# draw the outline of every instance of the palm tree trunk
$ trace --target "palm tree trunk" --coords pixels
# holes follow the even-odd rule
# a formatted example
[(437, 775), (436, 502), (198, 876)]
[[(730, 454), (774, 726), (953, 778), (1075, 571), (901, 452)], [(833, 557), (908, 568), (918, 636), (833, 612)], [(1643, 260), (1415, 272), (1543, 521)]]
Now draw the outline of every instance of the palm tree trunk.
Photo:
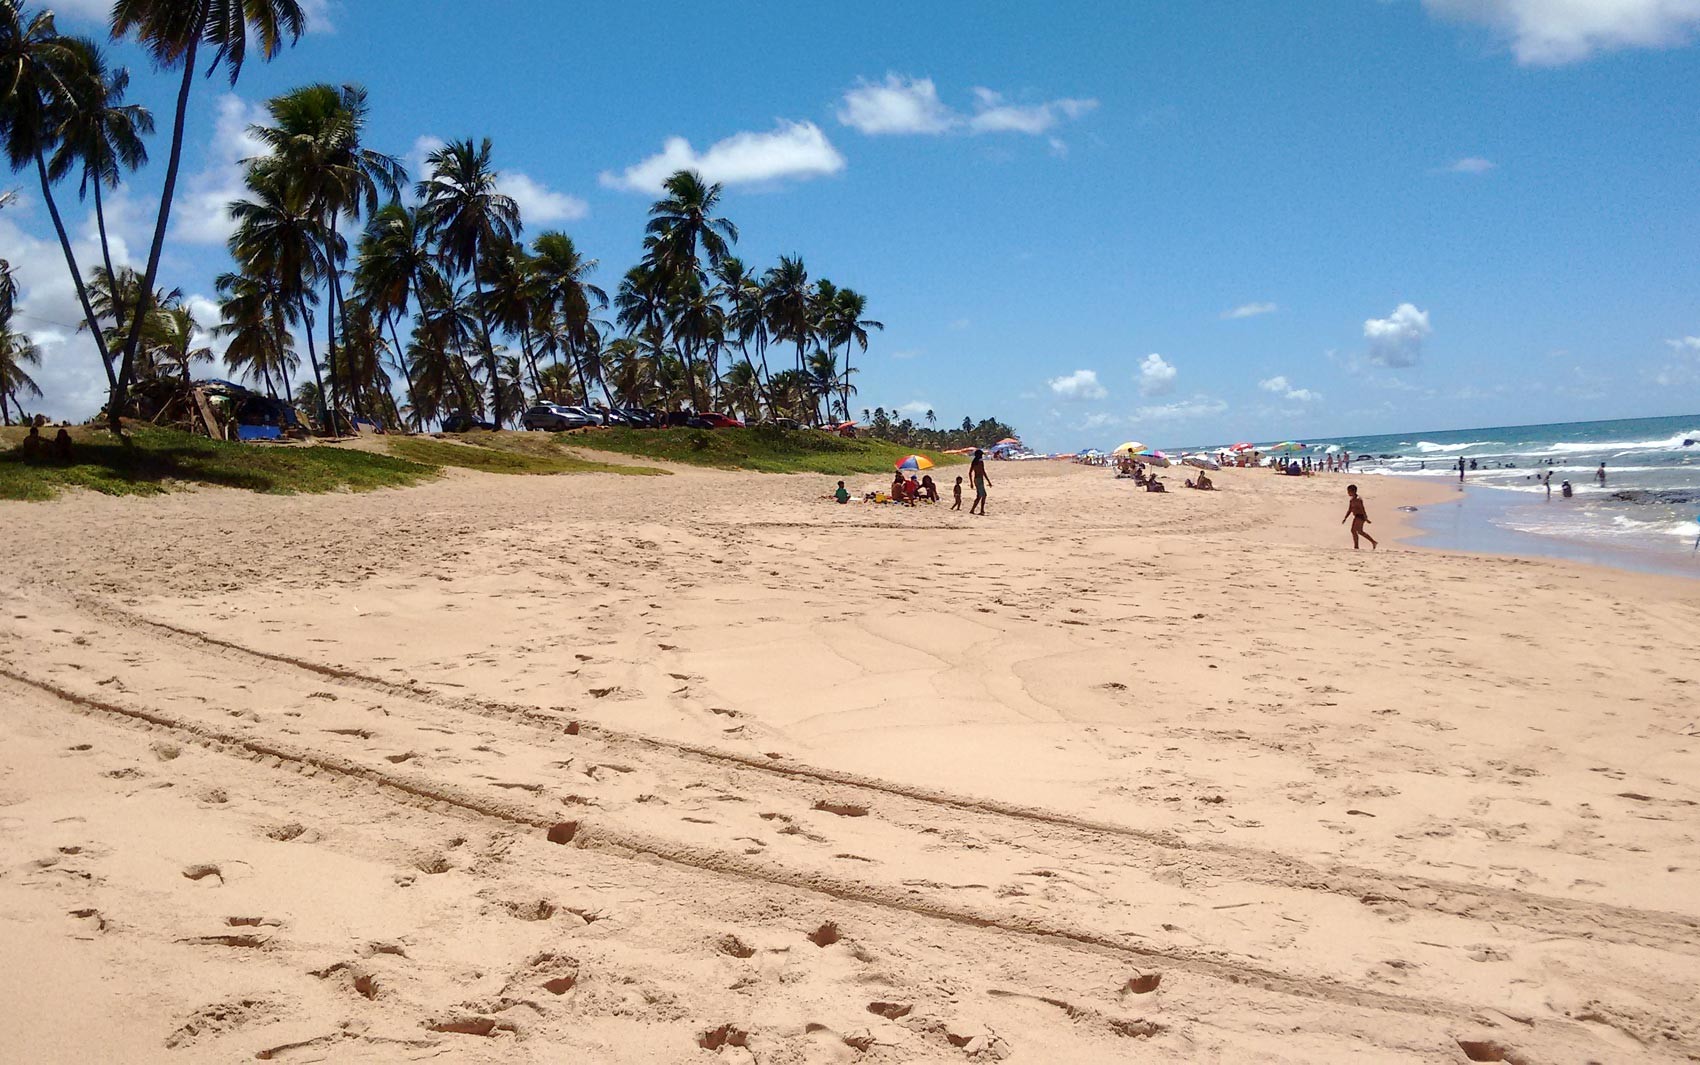
[(483, 292), (477, 272), (476, 254), (472, 272), (476, 299), (475, 311), (485, 349), (492, 397), (492, 422), (499, 429), (502, 424), (501, 384), (498, 364), (485, 313)]
[(522, 342), (522, 352), (531, 374), (535, 395), (541, 398), (542, 386), (535, 357), (532, 347), (529, 324), (522, 322), (521, 338)]
[[(96, 217), (103, 262), (107, 271), (109, 284), (115, 284), (117, 277), (110, 251), (110, 245), (104, 212), (103, 197), (101, 187), (102, 183), (97, 174), (93, 182), (93, 192)], [(111, 364), (110, 355), (105, 355), (102, 361), (106, 363), (106, 370), (110, 386), (116, 382), (116, 376)], [(121, 324), (115, 321), (115, 327)]]
[[(198, 32), (192, 35), (183, 58), (183, 74), (176, 103), (172, 141), (150, 253), (122, 357), (109, 404), (109, 426), (115, 434), (122, 435), (121, 412), (126, 402), (133, 364), (141, 333), (141, 325), (156, 279), (180, 167), (187, 106), (193, 82), (201, 36)], [(205, 0), (199, 6), (204, 22)]]
[(385, 314), (395, 348), (395, 357), (405, 376), (409, 404), (414, 413), (415, 430), (422, 428), (422, 423), (419, 416), (417, 400), (411, 368), (407, 361), (405, 351), (400, 342), (396, 327), (396, 316)]
[(321, 374), (312, 332), (312, 322), (306, 303), (305, 290), (298, 297), (301, 314), (309, 350), (309, 360), (313, 370), (315, 382), (319, 391), (319, 398), (321, 431), (324, 431), (324, 422), (327, 417), (324, 380)]
[(841, 400), (843, 411), (843, 420), (847, 422), (851, 420), (848, 406), (850, 390), (851, 366), (851, 340), (846, 340), (846, 361), (842, 377), (841, 392)]
[(34, 156), (45, 201), (70, 272), (84, 313), (86, 322), (94, 339), (109, 380), (109, 385), (117, 385), (107, 346), (97, 318), (94, 314), (80, 270), (55, 200), (51, 192), (51, 186), (44, 158), (41, 152), (37, 151)]

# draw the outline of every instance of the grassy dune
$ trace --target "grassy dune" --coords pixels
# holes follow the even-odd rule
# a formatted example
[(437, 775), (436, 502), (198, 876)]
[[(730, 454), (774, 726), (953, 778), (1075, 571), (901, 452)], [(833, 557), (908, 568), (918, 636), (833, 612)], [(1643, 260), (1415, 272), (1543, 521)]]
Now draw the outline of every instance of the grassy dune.
[(568, 452), (557, 442), (544, 435), (481, 432), (443, 440), (413, 437), (393, 437), (386, 442), (390, 453), (406, 460), (430, 466), (466, 468), (488, 473), (542, 475), (585, 473), (609, 473), (623, 475), (661, 475), (666, 471), (647, 467), (607, 463), (584, 459)]
[[(102, 429), (72, 428), (75, 449), (70, 465), (47, 460), (25, 462), (18, 447), (27, 432), (21, 428), (0, 429), (0, 499), (47, 500), (70, 488), (84, 488), (110, 495), (151, 495), (190, 485), (212, 485), (279, 494), (371, 489), (412, 485), (437, 475), (437, 466), (369, 452), (333, 447), (284, 447), (225, 443), (172, 430), (135, 425), (126, 444)], [(49, 440), (57, 430), (50, 428), (44, 432)]]
[[(872, 438), (845, 439), (826, 432), (761, 427), (742, 429), (697, 430), (693, 429), (640, 430), (613, 428), (586, 431), (565, 436), (565, 441), (578, 450), (602, 451), (683, 464), (778, 473), (862, 474), (890, 472), (901, 458), (914, 452), (911, 448)], [(962, 462), (962, 458), (921, 452), (941, 466)]]

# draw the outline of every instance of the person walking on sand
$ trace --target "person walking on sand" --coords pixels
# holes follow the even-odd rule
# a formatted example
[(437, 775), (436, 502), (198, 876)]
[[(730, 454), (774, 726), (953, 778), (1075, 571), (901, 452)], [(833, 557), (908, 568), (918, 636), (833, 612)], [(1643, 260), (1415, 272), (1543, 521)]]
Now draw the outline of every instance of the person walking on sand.
[(1342, 524), (1348, 519), (1352, 522), (1350, 531), (1352, 535), (1354, 550), (1360, 549), (1359, 538), (1369, 541), (1372, 546), (1372, 550), (1378, 548), (1378, 542), (1363, 528), (1370, 523), (1363, 500), (1358, 493), (1358, 487), (1354, 484), (1347, 487), (1348, 499), (1348, 508)]
[(955, 480), (953, 492), (954, 497), (954, 501), (953, 505), (950, 509), (954, 511), (960, 511), (962, 506), (963, 484), (963, 476), (957, 476)]
[(978, 513), (984, 516), (987, 499), (987, 489), (991, 483), (985, 469), (982, 450), (976, 449), (974, 453), (970, 471), (970, 478), (975, 490), (975, 498), (969, 509), (969, 513)]

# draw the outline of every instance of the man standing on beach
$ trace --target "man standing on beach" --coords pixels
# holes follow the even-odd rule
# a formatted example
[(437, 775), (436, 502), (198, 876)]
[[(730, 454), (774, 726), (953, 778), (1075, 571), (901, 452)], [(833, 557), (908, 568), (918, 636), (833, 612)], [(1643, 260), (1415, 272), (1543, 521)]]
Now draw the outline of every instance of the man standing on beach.
[(1457, 466), (1460, 483), (1463, 483), (1465, 479), (1465, 473), (1466, 467), (1465, 460), (1462, 456), (1458, 459)]
[(1550, 482), (1552, 474), (1550, 470), (1544, 473), (1542, 480), (1543, 486), (1545, 487), (1547, 500), (1550, 501), (1552, 491)]
[(1362, 498), (1358, 494), (1358, 487), (1354, 484), (1347, 487), (1348, 499), (1348, 510), (1342, 520), (1343, 525), (1347, 519), (1351, 520), (1351, 533), (1355, 550), (1360, 549), (1359, 538), (1369, 541), (1374, 549), (1378, 548), (1378, 543), (1363, 527), (1370, 523)]
[(974, 453), (970, 471), (970, 479), (975, 491), (975, 498), (969, 509), (969, 513), (978, 513), (984, 516), (987, 499), (987, 489), (990, 484), (983, 461), (983, 452), (977, 448)]

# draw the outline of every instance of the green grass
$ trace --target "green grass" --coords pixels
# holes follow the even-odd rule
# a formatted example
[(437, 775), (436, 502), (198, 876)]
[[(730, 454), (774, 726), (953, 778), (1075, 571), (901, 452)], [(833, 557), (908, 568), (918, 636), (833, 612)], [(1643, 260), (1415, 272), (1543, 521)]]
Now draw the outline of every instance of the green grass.
[[(0, 429), (0, 500), (47, 500), (70, 488), (84, 488), (110, 495), (152, 495), (187, 485), (214, 485), (275, 494), (310, 493), (347, 489), (356, 491), (412, 485), (433, 477), (438, 471), (431, 465), (369, 452), (328, 447), (304, 447), (224, 443), (172, 430), (136, 425), (127, 444), (99, 429), (73, 428), (74, 460), (64, 465), (49, 460), (25, 462), (18, 448), (27, 430), (15, 428)], [(43, 434), (50, 439), (57, 430), (49, 429)]]
[(883, 440), (868, 438), (847, 439), (822, 431), (757, 428), (701, 430), (682, 428), (659, 430), (609, 428), (570, 435), (565, 441), (576, 449), (605, 451), (684, 464), (779, 473), (811, 472), (832, 475), (890, 473), (898, 460), (911, 453), (921, 453), (942, 467), (964, 461), (959, 457), (922, 452)]
[(567, 452), (551, 438), (538, 434), (478, 432), (459, 436), (464, 443), (431, 439), (396, 437), (387, 441), (390, 452), (406, 460), (432, 466), (451, 466), (491, 473), (544, 475), (600, 472), (627, 475), (658, 475), (666, 472), (654, 468), (606, 463), (583, 459)]

